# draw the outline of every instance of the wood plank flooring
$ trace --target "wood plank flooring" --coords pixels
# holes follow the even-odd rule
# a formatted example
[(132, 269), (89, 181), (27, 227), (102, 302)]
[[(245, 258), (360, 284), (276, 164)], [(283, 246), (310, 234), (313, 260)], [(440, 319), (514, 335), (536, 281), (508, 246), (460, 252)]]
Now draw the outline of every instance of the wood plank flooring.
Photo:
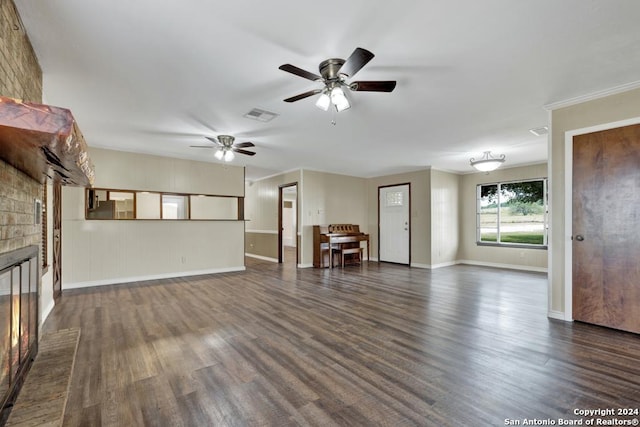
[(640, 336), (585, 324), (548, 320), (546, 275), (461, 265), (433, 270), (374, 263), (335, 269), (297, 269), (247, 258), (247, 272), (223, 274), (67, 291), (45, 324), (45, 331), (77, 327), (82, 330), (64, 421), (65, 426), (434, 426), (500, 426), (508, 419), (584, 419), (574, 414), (574, 409), (640, 408)]

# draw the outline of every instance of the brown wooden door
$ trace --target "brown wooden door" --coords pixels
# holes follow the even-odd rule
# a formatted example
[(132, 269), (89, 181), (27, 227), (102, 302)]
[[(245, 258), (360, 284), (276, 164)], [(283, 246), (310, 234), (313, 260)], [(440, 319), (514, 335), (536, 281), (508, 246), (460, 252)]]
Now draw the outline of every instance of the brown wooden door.
[(62, 227), (61, 216), (62, 194), (62, 187), (60, 182), (54, 182), (53, 187), (53, 207), (52, 211), (53, 227), (53, 292), (54, 301), (56, 301), (60, 298), (62, 291), (61, 286), (62, 264), (61, 251), (62, 253), (61, 238)]
[(640, 333), (640, 124), (577, 136), (573, 140), (573, 228), (572, 232), (573, 268), (573, 318), (577, 320), (632, 332)]

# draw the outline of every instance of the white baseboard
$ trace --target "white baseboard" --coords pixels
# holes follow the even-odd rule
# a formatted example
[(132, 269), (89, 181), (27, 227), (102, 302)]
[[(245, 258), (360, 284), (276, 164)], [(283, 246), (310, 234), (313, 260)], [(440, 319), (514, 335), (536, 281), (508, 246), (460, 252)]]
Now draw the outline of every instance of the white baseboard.
[(311, 264), (297, 264), (297, 267), (300, 268), (312, 268), (313, 266), (312, 262)]
[(411, 263), (410, 265), (411, 267), (427, 269), (434, 269), (452, 266), (457, 264), (460, 262), (454, 261), (453, 262), (449, 262), (429, 265), (430, 264), (415, 263)]
[(276, 263), (278, 262), (278, 259), (274, 258), (257, 255), (248, 253), (245, 253), (245, 256), (252, 258), (268, 261)]
[(77, 289), (91, 287), (144, 281), (182, 277), (210, 274), (244, 271), (247, 269), (243, 266), (238, 267), (220, 268), (167, 273), (154, 275), (141, 276), (137, 276), (121, 278), (106, 279), (91, 281), (71, 283), (64, 283), (62, 286), (63, 290)]
[(432, 268), (431, 266), (427, 264), (416, 263), (412, 263), (411, 262), (410, 267), (415, 268), (427, 269), (431, 269)]
[(459, 261), (452, 261), (448, 262), (440, 263), (436, 264), (432, 264), (430, 268), (433, 269), (448, 267), (456, 265), (460, 263)]
[(553, 310), (549, 310), (547, 315), (549, 318), (566, 321), (572, 321), (572, 319), (567, 319), (564, 312), (557, 311)]
[[(427, 269), (434, 269), (452, 266), (462, 264), (482, 266), (498, 268), (521, 270), (525, 271), (540, 272), (546, 273), (548, 269), (539, 267), (528, 266), (509, 264), (493, 263), (469, 260), (458, 260), (436, 264), (411, 263), (409, 267)], [(370, 261), (378, 261), (378, 259), (372, 257)]]
[(484, 262), (469, 260), (460, 260), (455, 263), (458, 264), (463, 264), (481, 266), (499, 268), (519, 270), (537, 272), (547, 273), (547, 268), (538, 267), (521, 265), (507, 264), (496, 263)]

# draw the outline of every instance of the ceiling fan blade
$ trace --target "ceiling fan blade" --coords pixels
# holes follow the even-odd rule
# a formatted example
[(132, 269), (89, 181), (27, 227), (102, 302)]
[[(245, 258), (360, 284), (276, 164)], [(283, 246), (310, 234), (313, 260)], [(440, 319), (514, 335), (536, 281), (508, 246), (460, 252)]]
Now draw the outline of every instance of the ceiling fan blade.
[(358, 47), (354, 51), (345, 62), (342, 66), (339, 71), (340, 74), (345, 74), (351, 78), (375, 56), (372, 52)]
[(205, 138), (216, 144), (221, 145), (222, 145), (216, 138), (212, 137), (205, 136)]
[(252, 156), (256, 154), (257, 153), (249, 151), (234, 147), (232, 147), (232, 149), (233, 151), (238, 153), (247, 155)]
[(198, 148), (209, 148), (207, 149), (219, 148), (211, 145), (192, 145), (189, 147)]
[(288, 98), (283, 100), (286, 102), (294, 102), (322, 92), (322, 90), (321, 89), (318, 89), (310, 91)]
[(255, 147), (255, 144), (251, 142), (240, 142), (242, 143), (238, 143), (234, 144), (234, 147), (241, 148), (251, 147)]
[(349, 87), (352, 91), (362, 91), (385, 92), (391, 92), (395, 89), (396, 85), (396, 81), (358, 81), (350, 84)]
[(279, 69), (293, 74), (313, 81), (322, 80), (322, 77), (318, 75), (302, 69), (290, 64), (284, 64), (279, 67)]

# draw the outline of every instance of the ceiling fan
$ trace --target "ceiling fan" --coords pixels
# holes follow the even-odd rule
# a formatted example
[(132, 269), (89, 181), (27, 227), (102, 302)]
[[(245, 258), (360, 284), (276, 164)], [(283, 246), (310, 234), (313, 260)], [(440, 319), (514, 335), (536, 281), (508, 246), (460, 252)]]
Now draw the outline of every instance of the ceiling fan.
[(205, 138), (214, 143), (214, 145), (193, 145), (190, 147), (201, 148), (217, 149), (217, 150), (214, 156), (219, 160), (223, 160), (228, 162), (234, 159), (234, 152), (251, 156), (257, 153), (243, 149), (256, 146), (251, 142), (234, 143), (235, 137), (228, 135), (219, 135), (216, 137), (209, 137), (205, 136)]
[(327, 59), (319, 64), (320, 75), (307, 71), (290, 64), (283, 64), (279, 69), (313, 81), (322, 81), (325, 88), (313, 90), (285, 99), (284, 102), (293, 102), (321, 93), (316, 103), (318, 107), (326, 111), (332, 103), (338, 112), (350, 108), (350, 104), (344, 92), (343, 87), (353, 91), (393, 92), (397, 81), (357, 81), (348, 83), (346, 78), (351, 78), (373, 58), (374, 54), (367, 50), (357, 47), (347, 60), (336, 58)]

